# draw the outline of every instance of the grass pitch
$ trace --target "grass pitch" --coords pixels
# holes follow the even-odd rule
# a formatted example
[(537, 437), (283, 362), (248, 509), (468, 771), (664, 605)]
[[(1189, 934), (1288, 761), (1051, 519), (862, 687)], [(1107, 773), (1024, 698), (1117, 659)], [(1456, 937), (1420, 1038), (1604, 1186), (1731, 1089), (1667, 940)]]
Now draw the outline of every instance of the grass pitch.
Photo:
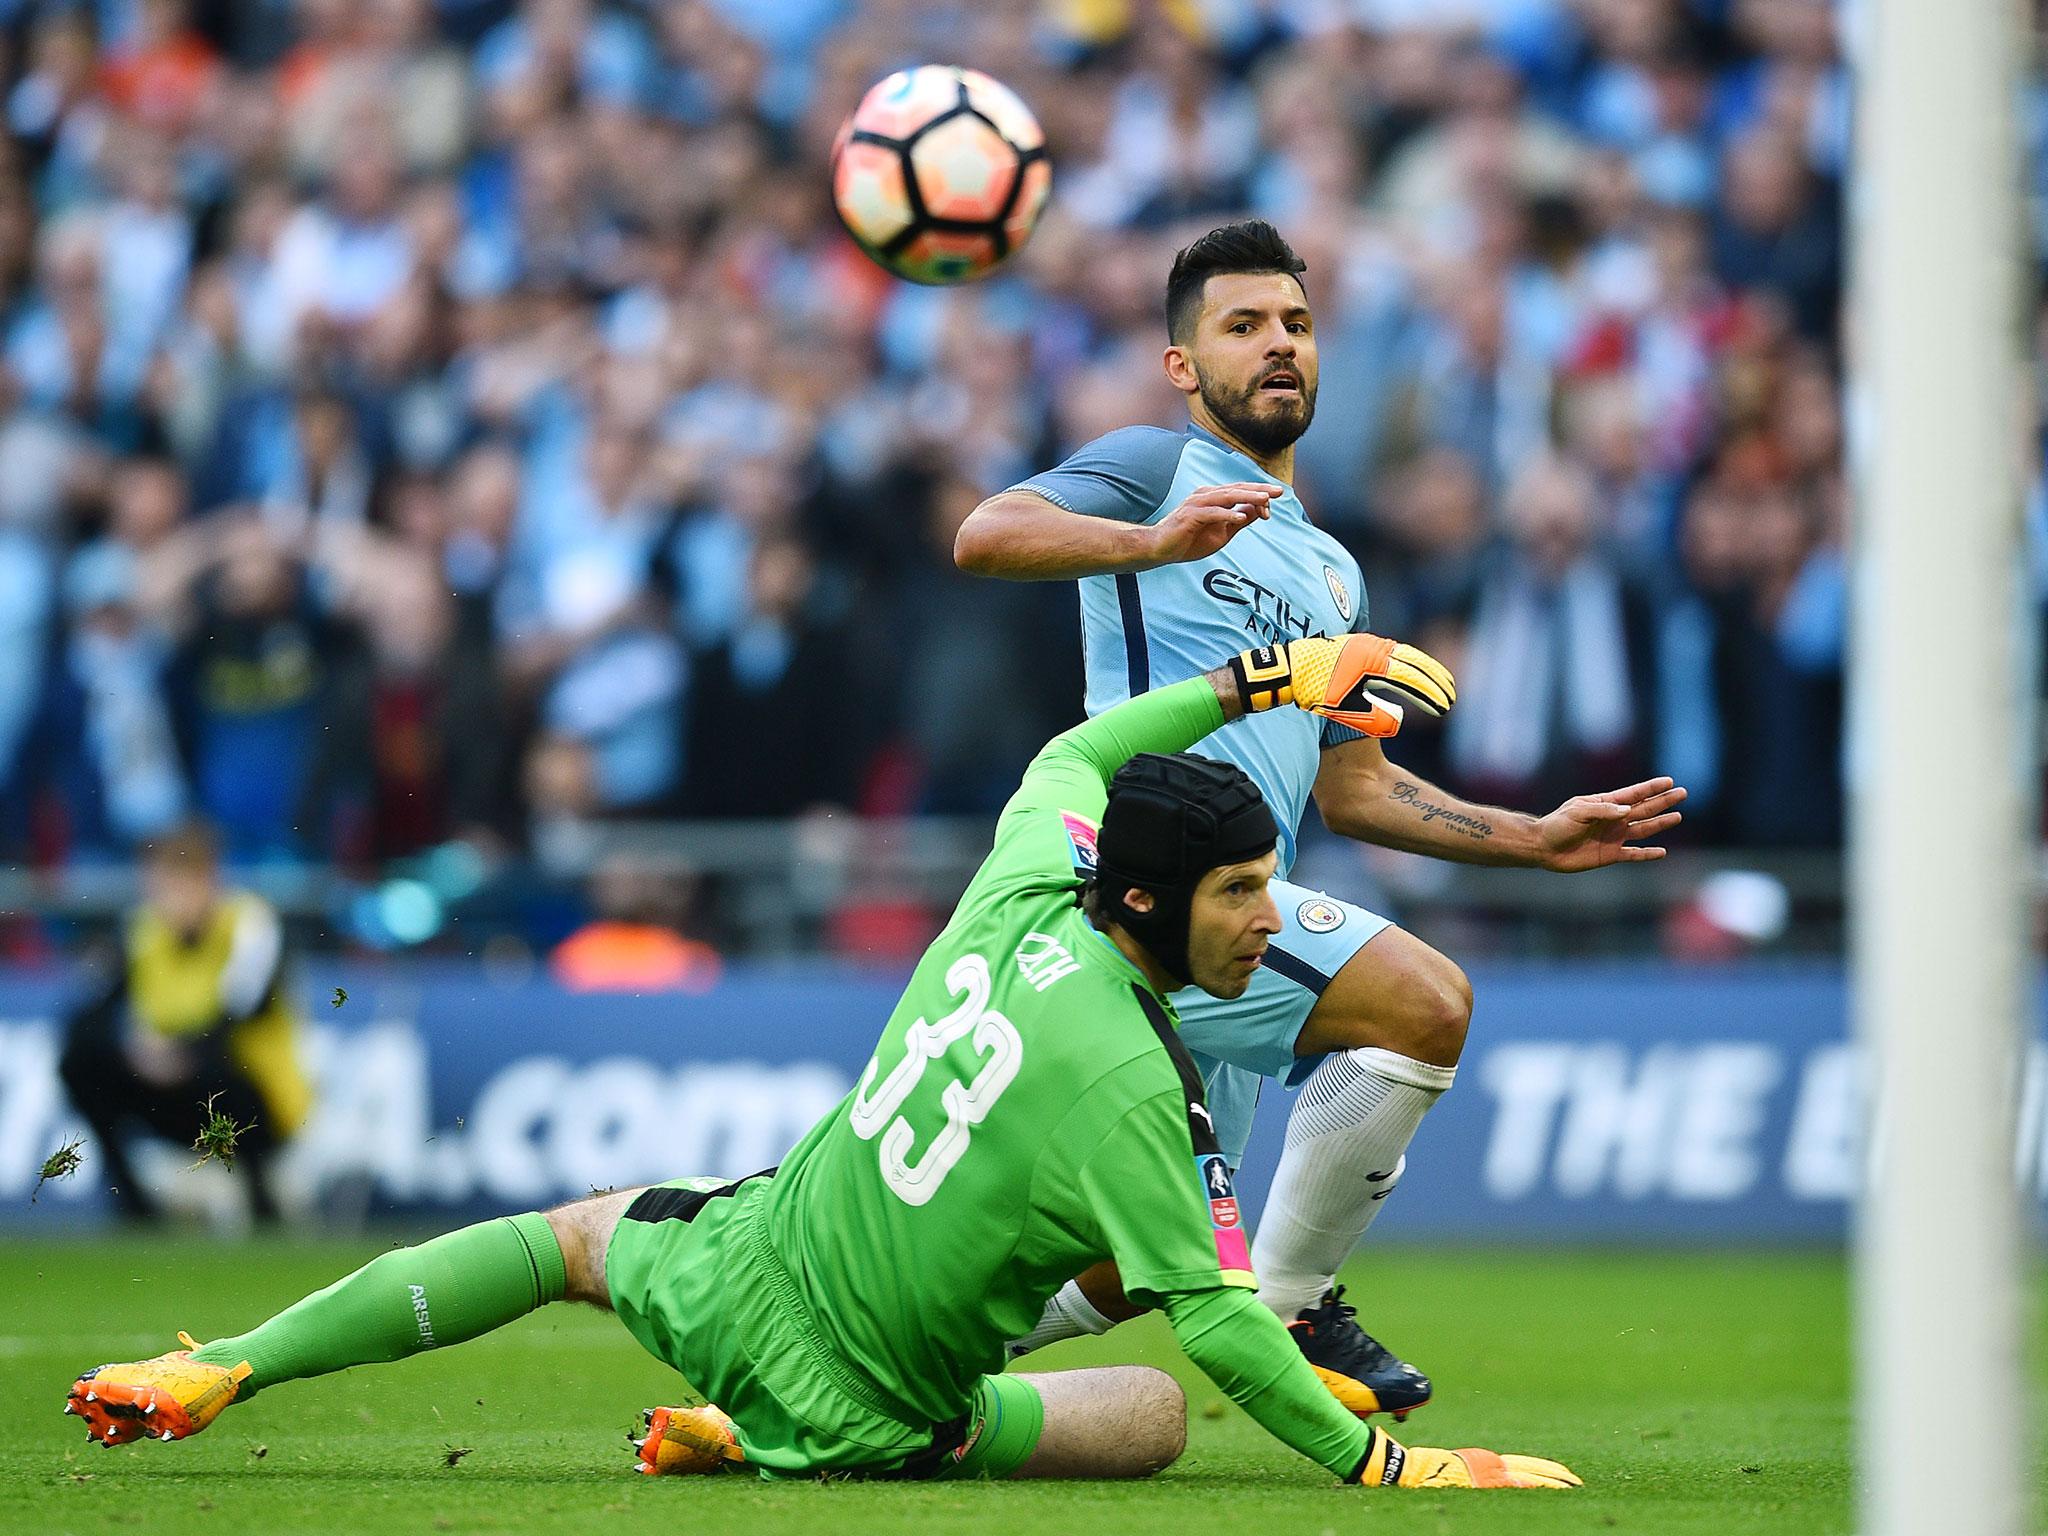
[(678, 1400), (676, 1380), (601, 1312), (559, 1306), (471, 1344), (401, 1364), (283, 1386), (234, 1409), (194, 1442), (100, 1450), (59, 1407), (78, 1368), (173, 1348), (176, 1327), (204, 1337), (240, 1330), (368, 1258), (378, 1240), (236, 1242), (108, 1240), (11, 1241), (0, 1254), (0, 1292), (9, 1302), (0, 1336), (0, 1531), (50, 1535), (124, 1528), (305, 1532), (606, 1532), (745, 1531), (748, 1536), (914, 1530), (923, 1533), (1321, 1533), (1362, 1528), (1462, 1535), (1607, 1531), (1819, 1536), (1852, 1528), (1845, 1273), (1836, 1255), (1373, 1250), (1348, 1275), (1367, 1324), (1434, 1374), (1439, 1397), (1405, 1426), (1409, 1442), (1543, 1452), (1573, 1465), (1589, 1486), (1575, 1493), (1417, 1493), (1344, 1489), (1266, 1436), (1189, 1367), (1156, 1320), (1041, 1352), (1034, 1369), (1144, 1359), (1176, 1370), (1190, 1390), (1189, 1452), (1149, 1484), (765, 1485), (748, 1478), (654, 1480), (632, 1476), (624, 1432), (643, 1406)]

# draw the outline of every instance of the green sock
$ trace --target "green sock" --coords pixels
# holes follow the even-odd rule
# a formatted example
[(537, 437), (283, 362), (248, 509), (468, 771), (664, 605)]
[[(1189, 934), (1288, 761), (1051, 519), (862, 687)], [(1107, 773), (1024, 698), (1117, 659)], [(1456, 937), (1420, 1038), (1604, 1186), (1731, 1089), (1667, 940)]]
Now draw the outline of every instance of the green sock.
[(1027, 1461), (1038, 1445), (1044, 1426), (1044, 1399), (1032, 1383), (1016, 1375), (982, 1376), (975, 1391), (964, 1447), (958, 1460), (942, 1466), (934, 1480), (1007, 1478)]
[(308, 1296), (247, 1334), (213, 1341), (193, 1353), (199, 1362), (231, 1366), (246, 1359), (252, 1372), (240, 1395), (287, 1380), (314, 1376), (360, 1364), (390, 1362), (429, 1349), (467, 1341), (563, 1297), (566, 1286), (565, 1261), (545, 1217), (530, 1213), (469, 1226), (417, 1246), (388, 1252), (326, 1288)]

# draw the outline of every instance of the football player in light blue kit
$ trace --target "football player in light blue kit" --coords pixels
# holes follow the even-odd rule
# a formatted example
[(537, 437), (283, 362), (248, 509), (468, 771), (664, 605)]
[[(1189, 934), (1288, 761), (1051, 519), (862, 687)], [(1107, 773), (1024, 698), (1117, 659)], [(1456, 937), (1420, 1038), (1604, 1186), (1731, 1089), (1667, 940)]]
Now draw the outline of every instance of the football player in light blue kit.
[[(1346, 548), (1312, 522), (1292, 488), (1294, 445), (1312, 419), (1318, 378), (1315, 333), (1297, 256), (1269, 223), (1251, 221), (1216, 229), (1178, 254), (1167, 287), (1166, 377), (1187, 397), (1191, 423), (1183, 433), (1138, 426), (1115, 431), (977, 508), (958, 533), (956, 563), (972, 573), (1014, 579), (1080, 578), (1089, 714), (1199, 672), (1223, 649), (1368, 628), (1361, 570)], [(1203, 1059), (1219, 1142), (1234, 1163), (1241, 1157), (1264, 1076), (1303, 1083), (1252, 1255), (1262, 1299), (1282, 1318), (1332, 1391), (1356, 1413), (1405, 1413), (1428, 1399), (1429, 1380), (1365, 1334), (1332, 1282), (1403, 1173), (1406, 1149), (1426, 1111), (1452, 1083), (1471, 1015), (1472, 989), (1456, 964), (1385, 918), (1323, 893), (1277, 881), (1271, 886), (1285, 924), (1246, 994), (1229, 1001), (1190, 991), (1176, 996), (1185, 1043)], [(1465, 802), (1395, 766), (1373, 737), (1280, 709), (1219, 730), (1195, 750), (1240, 765), (1263, 792), (1280, 826), (1280, 874), (1292, 866), (1298, 822), (1312, 796), (1330, 829), (1361, 840), (1463, 862), (1577, 871), (1664, 854), (1640, 842), (1677, 824), (1684, 791), (1666, 777), (1568, 802), (1542, 818)], [(1102, 1265), (1062, 1291), (1019, 1351), (1132, 1315), (1113, 1270)]]

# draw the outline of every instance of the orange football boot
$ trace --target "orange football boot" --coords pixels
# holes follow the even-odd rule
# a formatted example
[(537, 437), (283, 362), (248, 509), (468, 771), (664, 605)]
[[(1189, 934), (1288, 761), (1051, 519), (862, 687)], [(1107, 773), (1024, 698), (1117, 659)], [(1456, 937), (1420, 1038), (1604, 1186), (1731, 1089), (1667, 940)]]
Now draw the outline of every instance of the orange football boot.
[(627, 1436), (638, 1454), (637, 1472), (652, 1475), (701, 1475), (724, 1471), (746, 1461), (731, 1418), (712, 1404), (689, 1407), (659, 1407), (642, 1411), (642, 1437)]
[(206, 1428), (235, 1398), (251, 1367), (245, 1362), (229, 1367), (195, 1362), (190, 1353), (200, 1346), (182, 1330), (177, 1337), (185, 1348), (138, 1362), (104, 1364), (83, 1372), (69, 1391), (64, 1411), (85, 1418), (89, 1439), (108, 1447), (144, 1439), (169, 1441), (188, 1437)]

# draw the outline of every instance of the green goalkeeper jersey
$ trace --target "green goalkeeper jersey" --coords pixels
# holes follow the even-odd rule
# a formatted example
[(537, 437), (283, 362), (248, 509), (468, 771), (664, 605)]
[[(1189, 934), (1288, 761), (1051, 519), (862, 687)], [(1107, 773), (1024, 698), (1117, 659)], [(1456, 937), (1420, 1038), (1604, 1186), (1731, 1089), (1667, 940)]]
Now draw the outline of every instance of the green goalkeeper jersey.
[[(1028, 1332), (1057, 1288), (1096, 1261), (1113, 1257), (1133, 1298), (1166, 1306), (1191, 1354), (1277, 1433), (1342, 1474), (1366, 1445), (1366, 1432), (1324, 1394), (1273, 1316), (1255, 1302), (1242, 1216), (1170, 1004), (1085, 916), (1079, 903), (1112, 773), (1136, 752), (1184, 750), (1223, 724), (1213, 687), (1199, 678), (1134, 700), (1058, 737), (1037, 756), (999, 821), (994, 846), (949, 923), (923, 956), (854, 1092), (791, 1152), (763, 1197), (765, 1232), (827, 1348), (862, 1371), (891, 1415), (916, 1424), (955, 1417), (981, 1375), (1002, 1370), (1005, 1341)], [(1248, 1400), (1281, 1389), (1295, 1433)], [(1174, 1302), (1235, 1289), (1226, 1306), (1177, 1313)]]

